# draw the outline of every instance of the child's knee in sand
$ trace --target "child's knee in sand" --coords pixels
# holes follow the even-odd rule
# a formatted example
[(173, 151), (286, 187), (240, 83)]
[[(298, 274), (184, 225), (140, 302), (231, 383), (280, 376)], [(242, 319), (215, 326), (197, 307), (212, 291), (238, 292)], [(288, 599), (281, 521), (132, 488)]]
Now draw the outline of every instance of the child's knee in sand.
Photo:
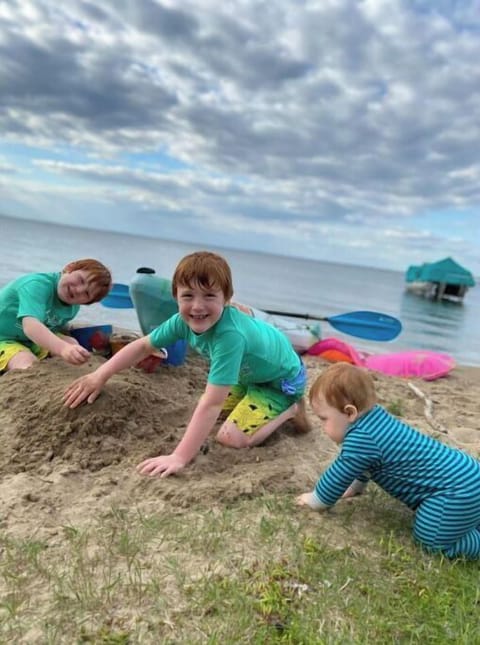
[(232, 422), (226, 421), (221, 427), (216, 436), (216, 440), (221, 444), (228, 447), (239, 449), (249, 447), (249, 437), (243, 432)]
[[(291, 419), (295, 419), (299, 410), (299, 402), (293, 404), (283, 412), (263, 425), (259, 427), (253, 432), (242, 431), (235, 422), (228, 420), (223, 424), (216, 436), (217, 441), (223, 445), (235, 448), (242, 448), (255, 447), (260, 445), (278, 429), (282, 424)], [(304, 408), (302, 408), (302, 415), (305, 414), (305, 419), (302, 418), (303, 428), (307, 423), (310, 430), (310, 428)], [(307, 430), (300, 430), (303, 432), (309, 431)]]
[(237, 425), (230, 423), (224, 424), (216, 436), (216, 440), (224, 446), (237, 449), (242, 449), (255, 447), (264, 443), (267, 438), (271, 436), (278, 426), (272, 428), (270, 423), (260, 428), (253, 434), (247, 434), (238, 429)]
[(25, 369), (29, 368), (39, 360), (33, 353), (28, 350), (20, 351), (12, 356), (8, 362), (6, 369), (8, 371), (12, 370)]

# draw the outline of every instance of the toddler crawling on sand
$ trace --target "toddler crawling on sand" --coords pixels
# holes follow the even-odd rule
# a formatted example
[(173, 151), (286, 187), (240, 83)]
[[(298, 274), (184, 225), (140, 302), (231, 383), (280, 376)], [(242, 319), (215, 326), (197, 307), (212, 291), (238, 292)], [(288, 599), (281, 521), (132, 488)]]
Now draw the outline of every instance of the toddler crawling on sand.
[(318, 480), (313, 491), (301, 495), (296, 499), (299, 505), (322, 511), (331, 507), (342, 497), (351, 497), (362, 492), (370, 479), (390, 494), (403, 502), (415, 512), (413, 538), (429, 552), (439, 552), (449, 557), (480, 558), (480, 463), (471, 456), (424, 435), (391, 415), (376, 402), (373, 379), (366, 370), (346, 363), (338, 363), (329, 367), (317, 378), (310, 391), (310, 401), (314, 411), (319, 416), (328, 437), (341, 446), (341, 453)]

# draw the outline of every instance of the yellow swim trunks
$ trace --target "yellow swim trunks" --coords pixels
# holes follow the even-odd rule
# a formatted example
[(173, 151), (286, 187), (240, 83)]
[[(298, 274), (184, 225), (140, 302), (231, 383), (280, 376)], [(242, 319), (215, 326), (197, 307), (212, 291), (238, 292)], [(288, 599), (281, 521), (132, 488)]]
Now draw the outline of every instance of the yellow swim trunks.
[(223, 405), (223, 411), (228, 414), (227, 420), (232, 422), (243, 432), (248, 435), (252, 435), (267, 423), (289, 408), (295, 402), (295, 398), (271, 387), (254, 385), (247, 386), (235, 385), (231, 389), (229, 394)]
[(40, 360), (47, 358), (49, 351), (35, 344), (30, 347), (28, 347), (19, 342), (7, 340), (8, 341), (0, 341), (0, 372), (5, 371), (9, 362), (13, 356), (22, 351), (29, 351), (35, 355)]

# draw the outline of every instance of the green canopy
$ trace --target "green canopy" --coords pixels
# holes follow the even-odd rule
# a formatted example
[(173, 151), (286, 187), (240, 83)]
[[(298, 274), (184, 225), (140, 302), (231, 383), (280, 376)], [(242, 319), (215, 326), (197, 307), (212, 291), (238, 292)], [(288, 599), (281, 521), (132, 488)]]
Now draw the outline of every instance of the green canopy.
[(423, 282), (435, 282), (453, 285), (463, 285), (469, 287), (475, 286), (475, 281), (471, 272), (464, 268), (449, 257), (434, 263), (426, 263), (420, 266), (411, 266), (407, 269), (406, 276), (406, 282), (412, 282), (416, 281)]

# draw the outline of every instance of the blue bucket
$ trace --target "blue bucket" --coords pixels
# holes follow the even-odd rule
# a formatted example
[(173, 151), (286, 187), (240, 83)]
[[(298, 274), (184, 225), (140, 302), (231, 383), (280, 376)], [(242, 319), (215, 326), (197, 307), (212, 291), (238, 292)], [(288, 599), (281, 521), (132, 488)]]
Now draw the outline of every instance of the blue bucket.
[(89, 351), (92, 351), (92, 340), (96, 335), (97, 339), (100, 335), (100, 339), (104, 344), (108, 344), (110, 335), (112, 334), (113, 329), (112, 325), (98, 325), (94, 326), (90, 326), (73, 328), (69, 330), (70, 335), (74, 337), (80, 344)]
[(166, 347), (168, 354), (168, 358), (164, 362), (164, 364), (168, 364), (174, 366), (178, 366), (183, 365), (186, 356), (187, 346), (187, 342), (184, 340), (178, 340), (173, 344)]

